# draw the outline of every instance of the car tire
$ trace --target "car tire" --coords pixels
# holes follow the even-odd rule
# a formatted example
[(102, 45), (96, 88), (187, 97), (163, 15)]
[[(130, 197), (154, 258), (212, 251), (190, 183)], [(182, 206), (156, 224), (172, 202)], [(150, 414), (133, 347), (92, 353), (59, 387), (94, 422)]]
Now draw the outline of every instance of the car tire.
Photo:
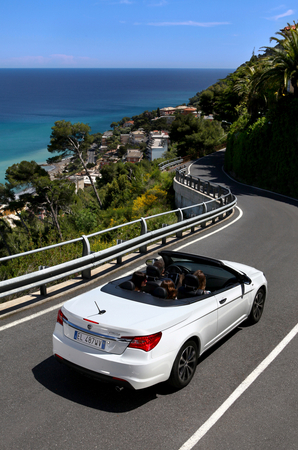
[(173, 365), (170, 377), (168, 383), (172, 386), (177, 389), (181, 389), (188, 385), (192, 379), (195, 373), (198, 359), (198, 346), (194, 340), (189, 340), (182, 346), (177, 355)]
[(254, 299), (250, 313), (247, 320), (248, 324), (251, 325), (258, 323), (262, 315), (264, 309), (265, 299), (265, 292), (264, 288), (260, 288), (257, 292)]

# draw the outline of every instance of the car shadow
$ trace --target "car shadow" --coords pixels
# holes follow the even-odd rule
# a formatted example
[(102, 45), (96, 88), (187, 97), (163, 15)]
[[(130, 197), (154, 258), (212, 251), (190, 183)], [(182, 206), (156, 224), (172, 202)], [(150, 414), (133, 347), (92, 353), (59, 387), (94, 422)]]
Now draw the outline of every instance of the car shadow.
[[(134, 410), (147, 403), (157, 399), (160, 396), (172, 395), (178, 392), (180, 392), (170, 386), (165, 382), (140, 390), (123, 389), (120, 392), (116, 390), (115, 385), (104, 383), (81, 374), (58, 362), (53, 355), (31, 369), (36, 380), (47, 389), (55, 394), (68, 400), (82, 405), (91, 408), (113, 413), (125, 413)], [(241, 326), (235, 329), (204, 353), (198, 360), (199, 365), (225, 343), (244, 328), (242, 323)]]
[(47, 389), (55, 394), (73, 402), (92, 408), (108, 412), (121, 413), (127, 412), (136, 409), (145, 404), (158, 398), (159, 395), (169, 395), (176, 391), (165, 383), (161, 383), (157, 385), (144, 389), (136, 391), (128, 389), (124, 389), (119, 392), (115, 389), (115, 385), (104, 383), (81, 374), (57, 362), (53, 355), (31, 369), (36, 380)]
[(198, 361), (198, 366), (201, 363), (211, 355), (217, 350), (234, 336), (240, 332), (244, 327), (243, 323), (242, 322), (239, 326), (230, 332), (224, 337), (221, 339), (209, 349), (205, 351)]

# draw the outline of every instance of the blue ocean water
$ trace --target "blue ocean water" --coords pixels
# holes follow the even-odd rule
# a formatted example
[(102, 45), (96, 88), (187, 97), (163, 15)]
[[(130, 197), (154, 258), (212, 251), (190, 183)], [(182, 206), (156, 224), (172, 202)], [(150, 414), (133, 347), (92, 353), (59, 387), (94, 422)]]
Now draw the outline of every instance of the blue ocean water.
[(188, 103), (190, 97), (231, 73), (235, 69), (44, 69), (0, 69), (0, 183), (5, 183), (5, 170), (10, 166), (23, 160), (34, 160), (39, 163), (44, 162), (52, 155), (47, 151), (52, 127), (55, 121), (64, 119), (68, 121), (88, 123), (92, 132), (103, 132), (109, 129), (112, 122), (121, 120), (124, 116), (131, 117), (147, 110)]

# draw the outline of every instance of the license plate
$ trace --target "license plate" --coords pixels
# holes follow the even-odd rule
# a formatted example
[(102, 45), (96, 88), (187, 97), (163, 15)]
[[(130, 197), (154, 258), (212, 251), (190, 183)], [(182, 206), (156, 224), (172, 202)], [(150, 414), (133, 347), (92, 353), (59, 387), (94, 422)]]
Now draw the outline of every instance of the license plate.
[(74, 340), (76, 340), (86, 345), (96, 348), (104, 350), (105, 349), (106, 341), (96, 337), (89, 334), (86, 334), (80, 331), (76, 330), (75, 329), (74, 336)]

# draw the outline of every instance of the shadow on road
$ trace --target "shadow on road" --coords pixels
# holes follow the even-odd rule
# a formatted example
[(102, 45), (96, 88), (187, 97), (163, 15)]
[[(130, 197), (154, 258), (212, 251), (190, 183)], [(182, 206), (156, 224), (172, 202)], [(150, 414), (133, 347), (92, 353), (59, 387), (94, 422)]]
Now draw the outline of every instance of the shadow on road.
[[(114, 385), (101, 382), (83, 375), (71, 369), (64, 365), (58, 363), (53, 355), (31, 369), (36, 380), (47, 389), (55, 394), (68, 400), (82, 405), (91, 408), (113, 413), (124, 413), (138, 408), (149, 402), (158, 398), (158, 396), (174, 395), (179, 392), (165, 383), (161, 383), (146, 389), (136, 391), (127, 389), (117, 392)], [(221, 346), (241, 330), (242, 326), (234, 330), (203, 354), (199, 359), (198, 366)]]
[(168, 395), (176, 392), (164, 383), (145, 389), (136, 391), (127, 389), (123, 389), (121, 392), (117, 392), (114, 385), (103, 383), (80, 374), (57, 362), (53, 356), (51, 356), (33, 368), (32, 371), (35, 379), (47, 389), (57, 395), (84, 406), (108, 412), (117, 413), (124, 413), (136, 409), (149, 402), (156, 399), (158, 395)]

